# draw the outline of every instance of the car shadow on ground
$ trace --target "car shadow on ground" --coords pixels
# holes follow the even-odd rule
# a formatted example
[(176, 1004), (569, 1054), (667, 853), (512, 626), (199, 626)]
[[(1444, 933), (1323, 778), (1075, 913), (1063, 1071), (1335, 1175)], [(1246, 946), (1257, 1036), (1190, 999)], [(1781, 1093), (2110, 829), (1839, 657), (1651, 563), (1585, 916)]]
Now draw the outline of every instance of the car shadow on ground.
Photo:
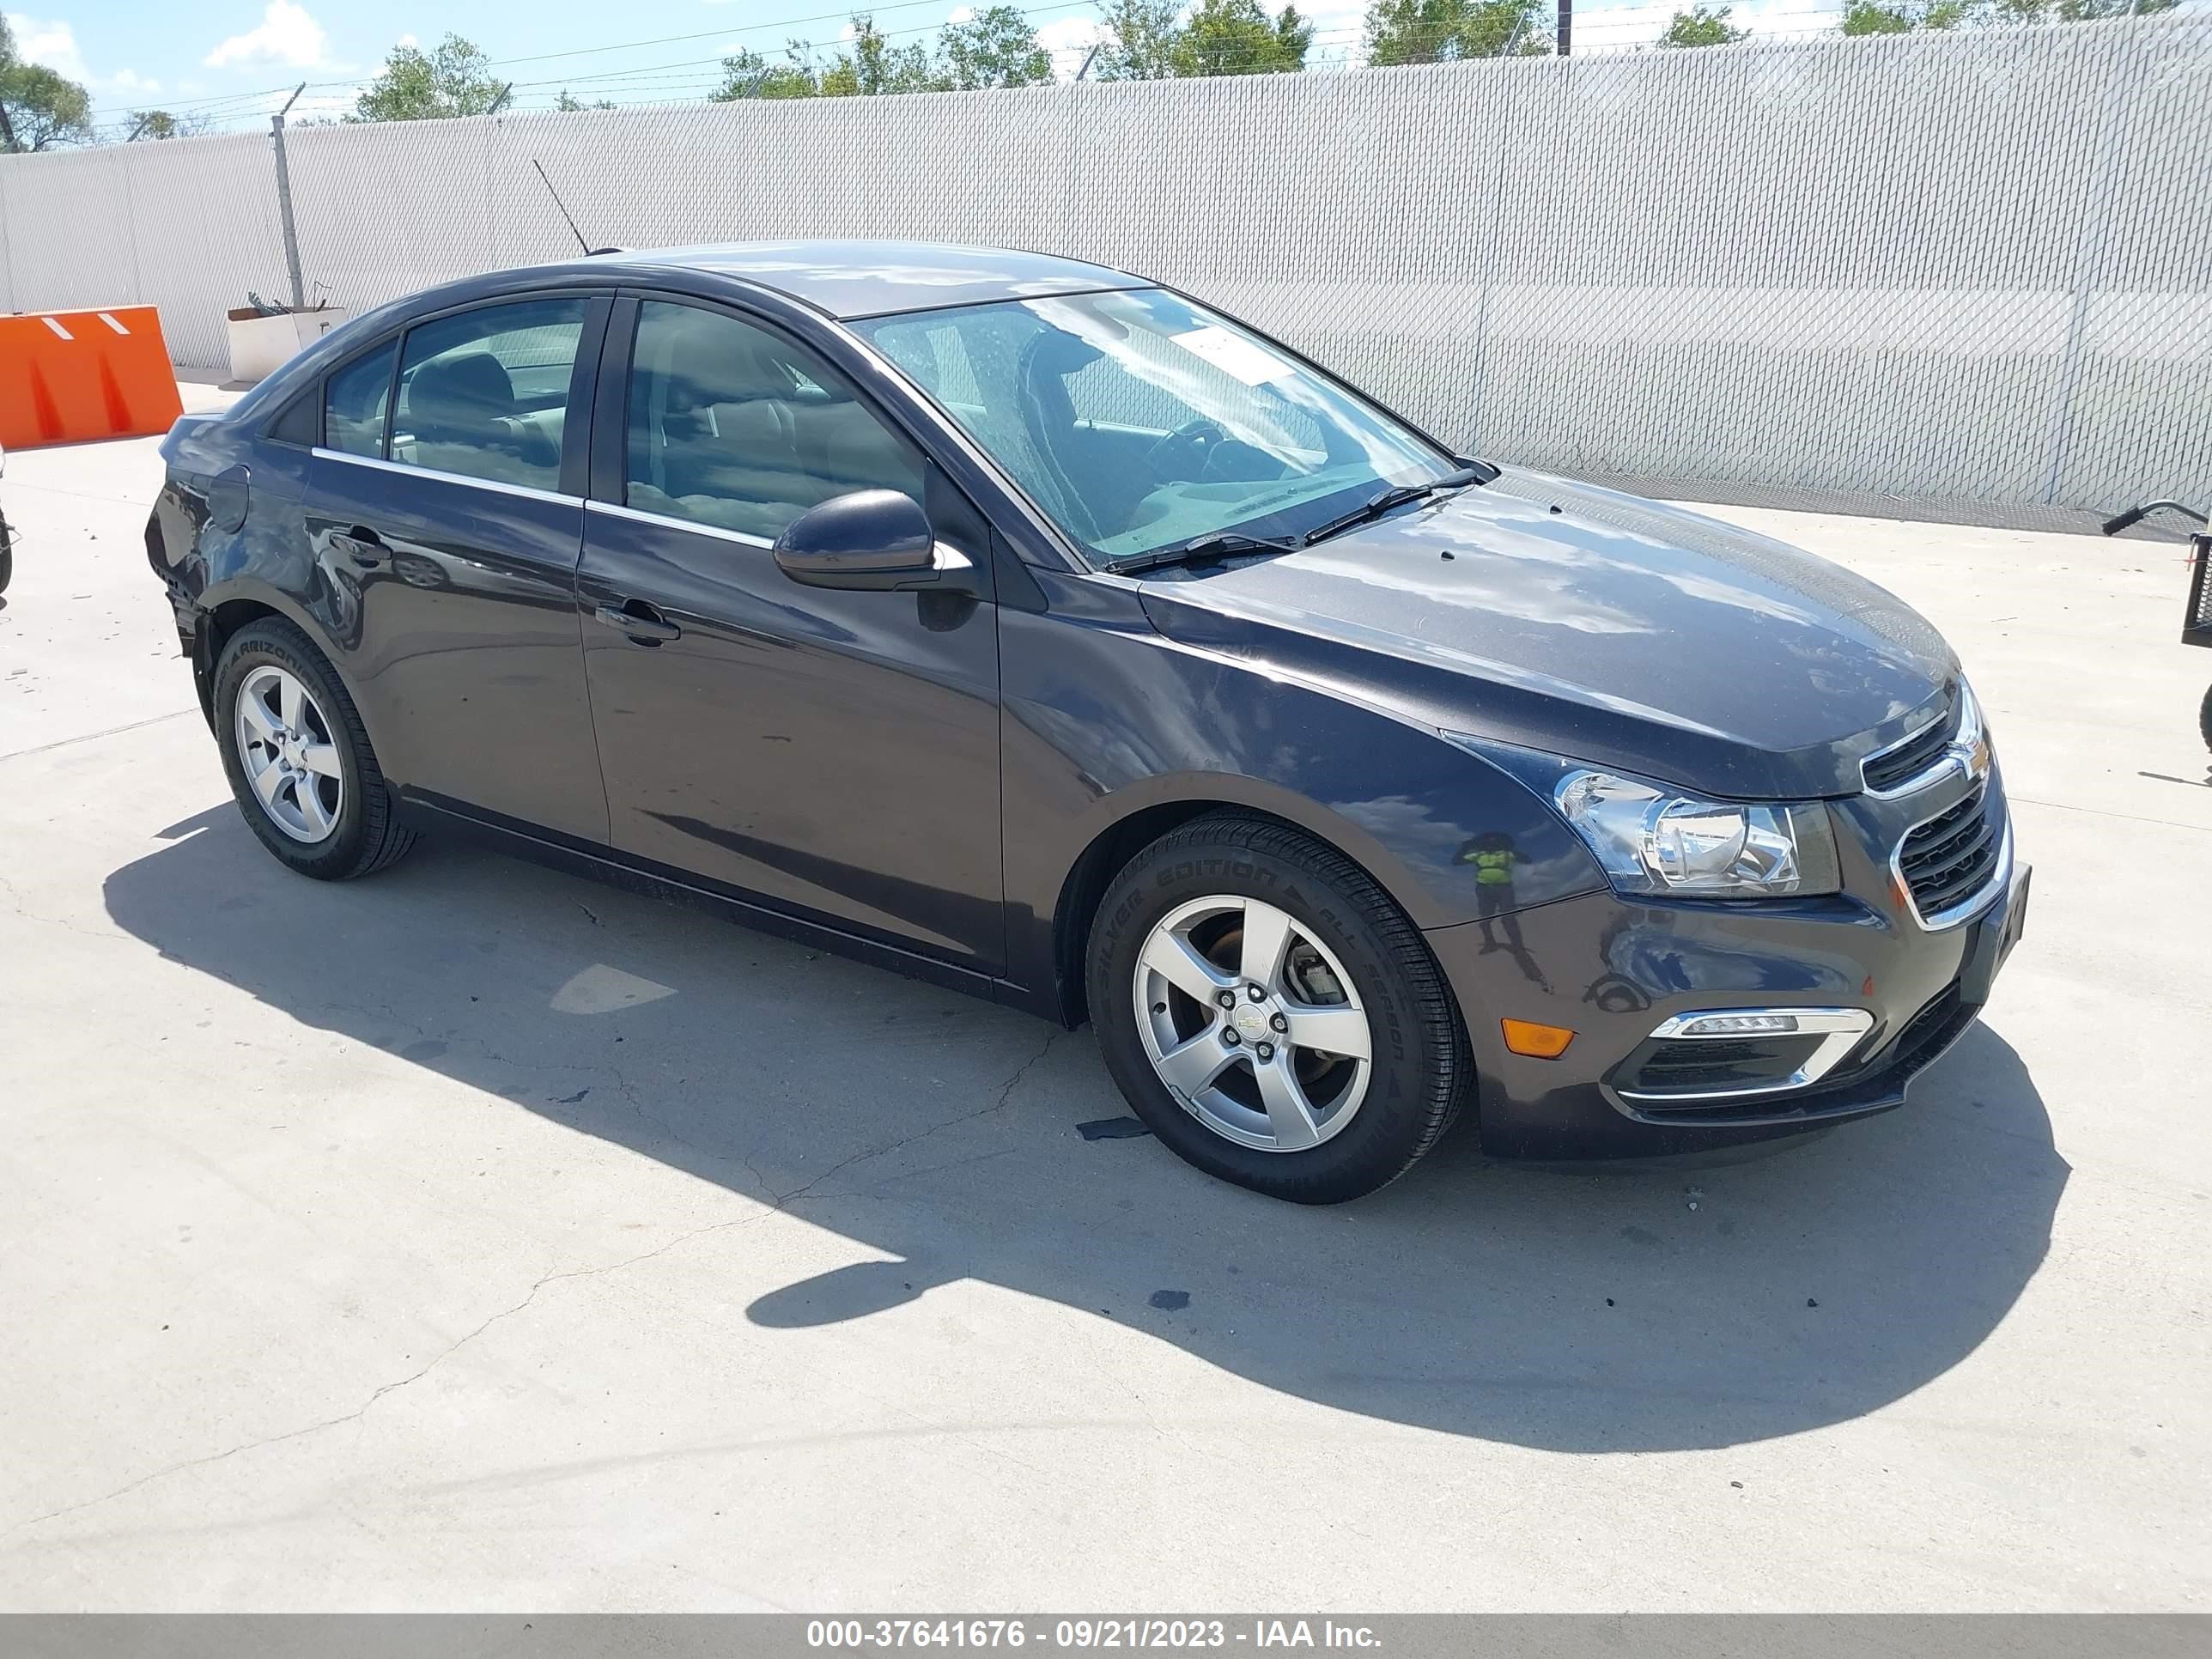
[(888, 1258), (847, 1266), (760, 1297), (747, 1316), (767, 1332), (861, 1318), (960, 1279), (982, 1279), (1126, 1323), (1266, 1387), (1374, 1418), (1550, 1449), (1632, 1452), (1730, 1444), (1820, 1427), (1892, 1403), (1959, 1363), (1992, 1332), (2041, 1263), (2066, 1177), (2039, 1096), (2014, 1049), (1978, 1025), (1899, 1111), (1747, 1163), (1564, 1174), (1488, 1163), (1464, 1127), (1393, 1188), (1352, 1206), (1316, 1210), (1269, 1201), (1199, 1176), (1148, 1137), (1085, 1139), (1077, 1126), (1127, 1116), (1086, 1032), (1070, 1034), (994, 1006), (453, 842), (429, 842), (384, 876), (341, 886), (299, 879), (273, 865), (227, 801), (165, 832), (167, 845), (109, 877), (106, 907), (120, 928), (298, 1020), (379, 1048), (587, 1133), (803, 1216)]

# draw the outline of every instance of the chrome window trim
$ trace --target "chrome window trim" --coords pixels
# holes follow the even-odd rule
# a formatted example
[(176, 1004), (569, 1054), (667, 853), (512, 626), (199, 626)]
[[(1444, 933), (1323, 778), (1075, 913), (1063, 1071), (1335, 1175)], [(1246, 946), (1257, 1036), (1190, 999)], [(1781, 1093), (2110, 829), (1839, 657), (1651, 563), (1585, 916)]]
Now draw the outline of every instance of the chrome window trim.
[(1790, 1016), (1797, 1021), (1797, 1031), (1777, 1036), (1820, 1034), (1823, 1038), (1798, 1069), (1787, 1078), (1774, 1082), (1705, 1092), (1613, 1090), (1623, 1101), (1677, 1106), (1783, 1093), (1810, 1086), (1834, 1070), (1858, 1044), (1875, 1024), (1872, 1013), (1864, 1008), (1768, 1006), (1696, 1009), (1670, 1016), (1652, 1030), (1644, 1041), (1712, 1041), (1742, 1040), (1743, 1032), (1684, 1032), (1682, 1027), (1696, 1020), (1727, 1017)]
[(610, 515), (639, 522), (696, 533), (757, 549), (773, 550), (774, 541), (754, 535), (663, 514), (659, 514), (594, 499), (586, 503), (587, 512)]
[[(1895, 892), (1901, 896), (1908, 913), (1924, 932), (1942, 932), (1964, 924), (1977, 917), (2008, 887), (2014, 863), (2013, 831), (2008, 809), (1991, 875), (1984, 885), (1955, 903), (1929, 916), (1922, 913), (1901, 868), (1904, 842), (1915, 830), (1942, 814), (1939, 811), (1908, 827), (1893, 850), (1888, 866)], [(1990, 804), (1984, 795), (1984, 811)], [(1992, 784), (1984, 781), (1985, 791)]]
[(1865, 769), (1869, 763), (1910, 744), (1949, 717), (1948, 710), (1917, 727), (1907, 735), (1862, 758), (1862, 792), (1869, 799), (1886, 802), (1907, 797), (1935, 785), (1954, 769), (1973, 776), (1976, 752), (1984, 750), (1984, 724), (1978, 704), (1966, 680), (1960, 679), (1958, 729), (1948, 744), (1924, 770), (1886, 790), (1875, 790), (1865, 783)]
[(431, 479), (479, 488), (523, 498), (568, 506), (584, 506), (584, 497), (500, 481), (477, 477), (380, 458), (363, 456), (318, 446), (310, 452), (313, 457), (385, 471), (405, 476)]

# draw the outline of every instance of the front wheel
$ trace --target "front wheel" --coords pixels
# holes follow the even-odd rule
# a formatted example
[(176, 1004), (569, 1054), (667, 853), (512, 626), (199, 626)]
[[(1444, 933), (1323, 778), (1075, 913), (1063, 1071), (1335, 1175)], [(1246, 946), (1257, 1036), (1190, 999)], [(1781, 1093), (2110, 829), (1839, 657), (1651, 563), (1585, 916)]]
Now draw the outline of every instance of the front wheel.
[(1108, 891), (1092, 931), (1088, 976), (1090, 1005), (1107, 1066), (1140, 1119), (1176, 1154), (1209, 1173), (1278, 1198), (1313, 1204), (1341, 1202), (1375, 1191), (1409, 1169), (1445, 1132), (1473, 1079), (1466, 1039), (1449, 993), (1418, 931), (1366, 873), (1327, 846), (1279, 823), (1227, 813), (1201, 818), (1154, 842), (1126, 866)]
[(2209, 689), (2200, 709), (2200, 733), (2209, 750), (2212, 748), (2212, 689)]

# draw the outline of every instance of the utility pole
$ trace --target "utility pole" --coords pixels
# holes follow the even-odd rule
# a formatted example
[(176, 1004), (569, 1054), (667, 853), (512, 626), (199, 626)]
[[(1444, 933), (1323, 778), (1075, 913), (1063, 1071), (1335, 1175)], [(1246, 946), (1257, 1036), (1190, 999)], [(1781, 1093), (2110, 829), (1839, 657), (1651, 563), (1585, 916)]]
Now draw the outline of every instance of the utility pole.
[(298, 86), (282, 110), (271, 117), (272, 139), (283, 236), (293, 309), (304, 309), (305, 300), (285, 143), (285, 116), (305, 90), (305, 82)]
[(1558, 55), (1565, 58), (1571, 52), (1573, 7), (1571, 0), (1558, 0), (1556, 17), (1556, 37)]

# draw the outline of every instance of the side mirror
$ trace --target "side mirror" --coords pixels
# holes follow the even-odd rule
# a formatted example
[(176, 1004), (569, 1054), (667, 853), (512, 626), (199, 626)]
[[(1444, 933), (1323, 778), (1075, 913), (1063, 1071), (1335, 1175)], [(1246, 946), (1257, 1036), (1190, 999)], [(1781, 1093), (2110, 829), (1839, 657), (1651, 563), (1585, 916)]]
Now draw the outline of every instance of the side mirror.
[(774, 557), (787, 576), (801, 584), (828, 588), (886, 590), (935, 586), (949, 568), (945, 557), (966, 562), (947, 548), (940, 553), (925, 511), (909, 496), (886, 489), (853, 492), (823, 502), (793, 519), (774, 545)]

